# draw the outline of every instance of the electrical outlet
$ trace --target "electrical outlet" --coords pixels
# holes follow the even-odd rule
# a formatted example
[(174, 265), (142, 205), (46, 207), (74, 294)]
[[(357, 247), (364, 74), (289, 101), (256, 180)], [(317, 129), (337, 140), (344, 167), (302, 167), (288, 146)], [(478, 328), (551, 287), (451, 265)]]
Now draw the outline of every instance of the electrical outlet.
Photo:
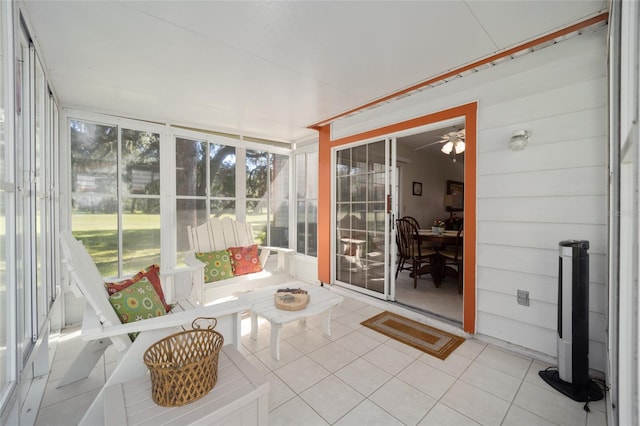
[(529, 292), (527, 291), (521, 290), (517, 290), (517, 300), (518, 304), (526, 306), (529, 306)]

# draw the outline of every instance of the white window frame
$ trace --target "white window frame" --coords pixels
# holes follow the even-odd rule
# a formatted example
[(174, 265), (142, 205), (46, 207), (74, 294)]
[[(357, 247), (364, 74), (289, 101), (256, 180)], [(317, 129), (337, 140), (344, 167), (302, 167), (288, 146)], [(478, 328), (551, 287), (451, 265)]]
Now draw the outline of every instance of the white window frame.
[[(316, 198), (309, 198), (309, 154), (315, 154), (318, 159), (319, 152), (318, 145), (314, 144), (296, 148), (291, 155), (291, 165), (293, 177), (291, 181), (292, 183), (292, 192), (291, 210), (292, 212), (290, 224), (290, 229), (297, 231), (298, 218), (297, 205), (298, 201), (304, 201), (307, 206), (310, 201), (315, 201), (317, 207), (318, 201), (317, 195), (319, 188), (316, 188)], [(297, 256), (299, 256), (317, 259), (317, 245), (315, 250), (316, 255), (309, 255), (309, 249), (308, 244), (309, 240), (308, 231), (308, 213), (305, 213), (305, 234), (304, 239), (305, 243), (305, 247), (302, 253), (298, 251), (298, 238), (290, 239), (290, 245), (294, 250)], [(305, 198), (298, 198), (298, 182), (297, 155), (304, 155), (305, 163)], [(316, 161), (314, 172), (318, 174), (319, 161)], [(317, 229), (316, 231), (316, 242), (317, 240)], [(319, 182), (318, 177), (315, 182)]]
[[(272, 154), (289, 156), (289, 200), (292, 199), (291, 186), (292, 173), (291, 162), (291, 150), (271, 144), (246, 141), (240, 134), (237, 139), (216, 134), (189, 130), (167, 124), (159, 124), (72, 109), (68, 109), (63, 112), (61, 121), (66, 127), (60, 151), (65, 160), (61, 160), (62, 165), (70, 160), (70, 144), (71, 134), (69, 126), (70, 120), (74, 120), (108, 126), (118, 126), (118, 138), (121, 138), (121, 128), (160, 133), (160, 164), (162, 170), (176, 170), (175, 143), (176, 138), (194, 139), (219, 144), (236, 146), (236, 217), (238, 221), (246, 220), (246, 194), (245, 153), (247, 149), (262, 151)], [(177, 237), (175, 233), (176, 213), (176, 180), (175, 173), (162, 173), (160, 184), (161, 233), (160, 259), (162, 270), (185, 269), (177, 265)], [(64, 229), (71, 229), (71, 193), (61, 200), (64, 211), (62, 221)], [(71, 163), (64, 170), (63, 180), (71, 189)], [(292, 218), (290, 201), (289, 210), (289, 223)], [(122, 254), (119, 247), (119, 259)]]
[[(16, 245), (15, 234), (16, 224), (15, 220), (16, 210), (15, 150), (16, 148), (14, 119), (15, 115), (15, 76), (14, 72), (15, 56), (13, 29), (13, 3), (1, 2), (0, 24), (2, 51), (0, 66), (3, 70), (0, 74), (2, 81), (1, 101), (4, 112), (4, 140), (2, 145), (4, 150), (4, 166), (5, 174), (0, 177), (0, 196), (4, 197), (5, 213), (5, 247), (6, 283), (16, 283)], [(18, 365), (17, 322), (18, 313), (17, 306), (17, 290), (16, 286), (7, 285), (5, 306), (0, 307), (0, 326), (4, 328), (6, 349), (6, 356), (4, 365), (0, 366), (5, 370), (5, 381), (0, 383), (0, 423), (4, 424), (10, 414), (8, 408), (16, 398), (17, 379), (19, 370)]]

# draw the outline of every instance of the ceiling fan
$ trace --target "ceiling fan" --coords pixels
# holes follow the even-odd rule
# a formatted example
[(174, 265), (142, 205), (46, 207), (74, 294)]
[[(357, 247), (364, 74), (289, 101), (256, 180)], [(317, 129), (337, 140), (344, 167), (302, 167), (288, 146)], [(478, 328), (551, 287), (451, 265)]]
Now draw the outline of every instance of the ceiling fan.
[(415, 150), (419, 150), (424, 149), (430, 146), (441, 143), (444, 144), (441, 148), (442, 153), (449, 154), (454, 153), (453, 161), (456, 162), (455, 154), (462, 154), (465, 150), (465, 129), (461, 129), (463, 130), (445, 133), (440, 140), (415, 149)]

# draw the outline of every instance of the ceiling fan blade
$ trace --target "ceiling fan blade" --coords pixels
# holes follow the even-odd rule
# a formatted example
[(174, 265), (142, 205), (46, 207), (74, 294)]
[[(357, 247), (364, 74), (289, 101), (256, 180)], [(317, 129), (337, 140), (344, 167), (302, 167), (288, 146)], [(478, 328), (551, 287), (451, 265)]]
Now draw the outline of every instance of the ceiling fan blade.
[(422, 146), (415, 148), (414, 151), (417, 151), (425, 149), (434, 145), (446, 142), (445, 140), (439, 140), (441, 141), (432, 142)]

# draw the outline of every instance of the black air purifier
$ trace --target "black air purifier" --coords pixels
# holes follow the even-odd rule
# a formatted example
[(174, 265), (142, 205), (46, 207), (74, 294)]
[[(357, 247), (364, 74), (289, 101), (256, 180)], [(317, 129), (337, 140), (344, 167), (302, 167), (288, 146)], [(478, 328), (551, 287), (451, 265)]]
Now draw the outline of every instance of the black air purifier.
[(589, 329), (589, 257), (588, 252), (589, 242), (582, 240), (568, 240), (559, 242), (558, 310), (557, 329), (557, 347), (558, 369), (540, 371), (539, 374), (544, 381), (557, 390), (576, 401), (582, 402), (599, 400), (603, 398), (603, 394), (600, 388), (589, 376), (588, 351)]

